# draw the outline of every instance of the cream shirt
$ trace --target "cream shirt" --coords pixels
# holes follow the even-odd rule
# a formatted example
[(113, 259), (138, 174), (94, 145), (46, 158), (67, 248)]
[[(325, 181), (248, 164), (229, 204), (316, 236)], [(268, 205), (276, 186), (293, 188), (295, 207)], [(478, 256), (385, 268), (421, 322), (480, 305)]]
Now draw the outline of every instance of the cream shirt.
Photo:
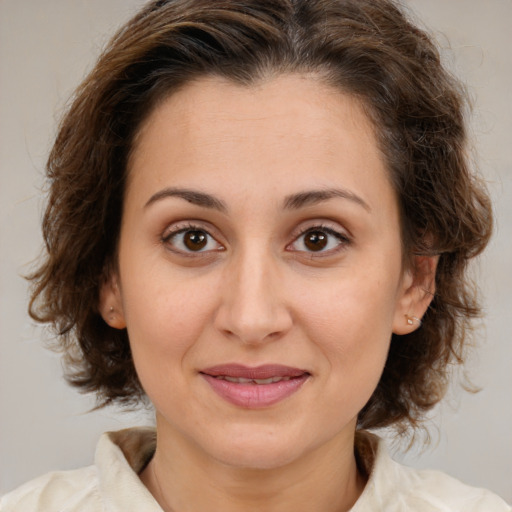
[[(155, 448), (156, 438), (154, 430), (146, 428), (125, 430), (105, 434), (101, 437), (97, 446), (94, 465), (81, 469), (63, 472), (53, 472), (27, 483), (0, 499), (0, 512), (163, 512), (158, 504), (140, 480), (138, 474), (151, 458)], [(357, 448), (359, 463), (370, 475), (364, 491), (350, 512), (512, 512), (512, 508), (497, 496), (485, 490), (469, 487), (442, 473), (434, 471), (419, 471), (401, 465), (393, 461), (388, 454), (382, 440), (372, 434), (362, 434), (358, 437)], [(219, 512), (215, 511), (197, 511), (202, 512)]]

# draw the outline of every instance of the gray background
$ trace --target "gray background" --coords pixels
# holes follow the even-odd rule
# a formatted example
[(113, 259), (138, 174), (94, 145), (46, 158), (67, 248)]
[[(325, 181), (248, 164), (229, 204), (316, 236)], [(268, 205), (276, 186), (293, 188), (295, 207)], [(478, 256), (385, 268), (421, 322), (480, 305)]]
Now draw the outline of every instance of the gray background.
[[(105, 430), (152, 422), (149, 413), (124, 414), (111, 410), (86, 414), (94, 403), (67, 387), (62, 380), (59, 358), (41, 347), (45, 332), (30, 321), (26, 313), (27, 286), (21, 275), (28, 271), (41, 246), (39, 223), (43, 204), (40, 192), (45, 158), (56, 130), (56, 123), (71, 92), (89, 68), (109, 35), (143, 3), (139, 0), (0, 0), (0, 494), (50, 469), (67, 469), (91, 463), (96, 439)], [(473, 381), (484, 389), (478, 395), (468, 394), (455, 387), (445, 404), (433, 413), (431, 423), (432, 444), (429, 449), (414, 448), (405, 457), (406, 462), (415, 466), (439, 468), (471, 484), (490, 488), (512, 503), (512, 327), (512, 68), (511, 47), (512, 0), (411, 0), (406, 2), (436, 36), (445, 51), (445, 59), (468, 84), (475, 104), (472, 130), (480, 166), (494, 197), (497, 217), (497, 231), (490, 248), (476, 269), (486, 296), (486, 318), (477, 338), (479, 350), (471, 359), (468, 369)]]

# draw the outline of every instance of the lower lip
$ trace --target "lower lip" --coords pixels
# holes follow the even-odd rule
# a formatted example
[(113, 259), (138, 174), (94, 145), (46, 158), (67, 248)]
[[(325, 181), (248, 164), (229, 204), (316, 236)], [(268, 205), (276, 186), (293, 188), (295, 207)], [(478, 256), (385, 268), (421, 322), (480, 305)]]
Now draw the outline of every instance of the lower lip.
[(227, 401), (237, 406), (250, 409), (256, 409), (268, 407), (285, 399), (299, 390), (304, 383), (310, 376), (307, 374), (284, 381), (267, 384), (246, 384), (230, 382), (226, 380), (213, 377), (206, 374), (201, 374), (216, 393)]

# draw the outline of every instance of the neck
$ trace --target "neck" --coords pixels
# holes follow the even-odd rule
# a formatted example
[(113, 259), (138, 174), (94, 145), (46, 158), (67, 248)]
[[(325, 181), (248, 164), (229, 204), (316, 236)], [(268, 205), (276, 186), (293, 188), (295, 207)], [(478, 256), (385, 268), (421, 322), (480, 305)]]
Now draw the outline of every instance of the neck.
[(140, 477), (165, 512), (221, 510), (225, 512), (250, 512), (264, 510), (268, 512), (308, 512), (313, 509), (328, 512), (344, 512), (350, 510), (364, 488), (365, 480), (358, 472), (354, 452), (354, 431), (351, 435), (342, 436), (303, 455), (300, 459), (287, 464), (269, 469), (257, 469), (233, 467), (204, 456), (198, 449), (181, 440), (157, 439), (157, 448), (154, 457)]

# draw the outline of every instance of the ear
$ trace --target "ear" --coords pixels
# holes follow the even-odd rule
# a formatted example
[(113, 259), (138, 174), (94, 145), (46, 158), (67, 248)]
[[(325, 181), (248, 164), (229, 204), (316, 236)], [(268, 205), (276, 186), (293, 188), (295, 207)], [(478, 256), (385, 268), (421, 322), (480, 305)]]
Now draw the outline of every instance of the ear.
[(435, 280), (437, 265), (439, 258), (438, 256), (415, 256), (410, 268), (405, 271), (396, 305), (395, 315), (393, 322), (393, 333), (400, 335), (408, 334), (420, 327), (422, 318), (429, 306), (435, 294)]
[(118, 329), (122, 329), (126, 328), (126, 324), (119, 285), (118, 284), (118, 278), (116, 274), (111, 274), (102, 284), (100, 289), (99, 306), (99, 311), (103, 319), (109, 326)]

